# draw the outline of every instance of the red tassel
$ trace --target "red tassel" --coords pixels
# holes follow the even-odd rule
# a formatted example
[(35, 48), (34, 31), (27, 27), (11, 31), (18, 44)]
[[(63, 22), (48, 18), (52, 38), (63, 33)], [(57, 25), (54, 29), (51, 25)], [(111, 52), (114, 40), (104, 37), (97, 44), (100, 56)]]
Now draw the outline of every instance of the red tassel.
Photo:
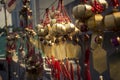
[(63, 63), (62, 66), (62, 71), (65, 77), (69, 80), (71, 80), (71, 77), (68, 70), (67, 69)]
[(88, 47), (85, 53), (85, 64), (89, 64), (89, 61), (90, 51)]
[(52, 75), (54, 79), (55, 80), (60, 80), (60, 76), (61, 70), (60, 62), (56, 60), (56, 61), (53, 62), (52, 60), (52, 64), (53, 66), (52, 69)]
[(85, 80), (91, 80), (90, 70), (89, 69), (89, 65), (87, 64), (85, 64)]
[(60, 75), (61, 69), (59, 61), (57, 61), (55, 62), (56, 66), (56, 72), (57, 70), (56, 75), (57, 80), (60, 80)]
[(85, 67), (85, 80), (91, 80), (90, 70), (89, 65), (90, 67), (89, 62), (90, 51), (89, 47), (88, 47), (85, 53), (85, 63), (84, 61)]
[(81, 80), (80, 68), (80, 66), (81, 65), (77, 64), (77, 72), (78, 80)]
[(71, 74), (71, 80), (74, 80), (74, 72), (72, 62), (70, 65), (71, 72), (70, 70)]
[(70, 63), (69, 65), (69, 61), (70, 60), (66, 59), (66, 67), (69, 72)]
[(63, 65), (64, 63), (61, 62), (61, 67), (63, 76), (65, 77), (63, 78), (67, 77), (67, 74), (65, 73)]

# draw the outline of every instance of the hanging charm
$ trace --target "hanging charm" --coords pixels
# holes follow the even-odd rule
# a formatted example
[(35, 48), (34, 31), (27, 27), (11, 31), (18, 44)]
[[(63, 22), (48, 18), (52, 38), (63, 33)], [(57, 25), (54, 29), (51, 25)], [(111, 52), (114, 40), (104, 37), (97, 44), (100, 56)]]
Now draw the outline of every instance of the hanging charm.
[(106, 58), (107, 52), (101, 47), (103, 46), (99, 45), (97, 47), (93, 52), (93, 63), (94, 69), (100, 73), (103, 73), (107, 68), (107, 59), (106, 61), (107, 56)]

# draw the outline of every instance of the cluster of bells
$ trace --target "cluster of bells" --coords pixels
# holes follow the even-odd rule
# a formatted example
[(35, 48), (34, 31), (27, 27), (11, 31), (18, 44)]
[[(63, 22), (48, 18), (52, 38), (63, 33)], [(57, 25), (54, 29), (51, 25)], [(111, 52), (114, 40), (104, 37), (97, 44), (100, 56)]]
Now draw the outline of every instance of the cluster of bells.
[[(120, 13), (118, 9), (117, 9), (119, 5), (118, 0), (114, 0), (110, 1), (112, 2), (113, 9), (112, 12), (109, 13), (103, 16), (104, 15), (100, 14), (108, 8), (108, 4), (106, 0), (91, 0), (93, 1), (88, 2), (90, 1), (83, 3), (85, 4), (80, 4), (74, 7), (72, 11), (73, 15), (73, 16), (76, 20), (76, 26), (79, 30), (80, 29), (81, 32), (87, 32), (89, 30), (96, 33), (98, 32), (98, 36), (96, 36), (95, 41), (98, 45), (99, 44), (103, 41), (103, 39), (102, 35), (99, 35), (99, 31), (119, 31), (120, 27), (119, 29), (120, 23), (119, 24), (120, 20)], [(118, 46), (120, 43), (120, 41), (119, 37), (115, 37), (111, 39), (111, 43), (115, 46)]]
[[(73, 38), (76, 35), (81, 33), (82, 32), (87, 32), (88, 30), (92, 30), (93, 32), (98, 31), (102, 29), (103, 30), (110, 30), (117, 26), (117, 29), (120, 24), (119, 25), (120, 18), (119, 16), (120, 12), (117, 11), (112, 13), (113, 14), (105, 15), (104, 18), (102, 14), (99, 13), (103, 12), (100, 10), (105, 10), (108, 6), (108, 5), (107, 1), (103, 0), (97, 0), (98, 4), (99, 2), (103, 7), (102, 9), (101, 6), (86, 4), (88, 3), (78, 5), (73, 8), (73, 15), (77, 20), (75, 26), (69, 19), (68, 21), (68, 17), (64, 16), (62, 12), (58, 10), (51, 11), (49, 16), (50, 18), (46, 24), (45, 25), (39, 24), (36, 27), (36, 33), (34, 30), (27, 28), (26, 29), (27, 32), (31, 35), (35, 36), (37, 34), (39, 36), (39, 40), (44, 44), (52, 45), (54, 43), (59, 43), (60, 41), (71, 40), (75, 40), (77, 42), (79, 41), (77, 37)], [(103, 37), (99, 35), (95, 37), (95, 42), (99, 44), (103, 39)], [(96, 4), (95, 3), (96, 0), (92, 0), (92, 4)], [(87, 39), (90, 37), (86, 35), (85, 34), (85, 39)], [(112, 43), (115, 43), (113, 42), (115, 41), (111, 40)], [(96, 14), (95, 12), (96, 9)], [(120, 40), (115, 40), (118, 41)], [(23, 10), (22, 12), (24, 12)], [(64, 17), (64, 21), (63, 19)]]
[(37, 24), (36, 30), (38, 35), (40, 39), (41, 42), (42, 40), (44, 44), (48, 44), (47, 43), (50, 45), (53, 43), (59, 43), (60, 41), (71, 40), (72, 40), (74, 35), (78, 34), (80, 32), (79, 29), (78, 29), (74, 26), (75, 25), (71, 23), (65, 24), (59, 24), (61, 23), (54, 22), (54, 24), (48, 24), (47, 27), (43, 27), (43, 26), (39, 24), (38, 26)]
[[(46, 18), (47, 17), (45, 21), (44, 20), (42, 24), (38, 24), (36, 27), (36, 31), (40, 39), (41, 42), (42, 40), (44, 43), (45, 44), (49, 43), (47, 44), (52, 45), (52, 43), (58, 43), (62, 41), (69, 40), (67, 39), (72, 40), (73, 40), (73, 37), (79, 33), (80, 33), (80, 30), (70, 21), (68, 16), (64, 14), (66, 13), (61, 11), (62, 10), (57, 9), (55, 10), (54, 10), (50, 12), (47, 11), (46, 15), (47, 14)], [(60, 6), (64, 7), (62, 5)], [(61, 1), (63, 0), (59, 0)], [(65, 8), (61, 8), (63, 9)]]
[[(116, 5), (114, 5), (113, 11), (109, 13), (106, 15), (102, 15), (101, 13), (108, 8), (108, 4), (106, 0), (92, 0), (92, 2), (87, 2), (89, 3), (93, 3), (91, 4), (86, 4), (88, 3), (82, 4), (80, 4), (74, 7), (72, 11), (74, 18), (78, 19), (76, 21), (76, 27), (78, 27), (82, 32), (83, 27), (83, 25), (85, 29), (86, 27), (90, 30), (94, 32), (100, 30), (114, 30), (114, 29), (118, 30), (120, 25), (120, 15), (119, 17), (120, 13), (117, 8), (116, 6), (118, 6), (116, 2)], [(116, 0), (113, 0), (113, 4), (114, 2)], [(86, 31), (86, 30), (87, 29), (83, 30)], [(84, 26), (85, 25), (87, 26)]]

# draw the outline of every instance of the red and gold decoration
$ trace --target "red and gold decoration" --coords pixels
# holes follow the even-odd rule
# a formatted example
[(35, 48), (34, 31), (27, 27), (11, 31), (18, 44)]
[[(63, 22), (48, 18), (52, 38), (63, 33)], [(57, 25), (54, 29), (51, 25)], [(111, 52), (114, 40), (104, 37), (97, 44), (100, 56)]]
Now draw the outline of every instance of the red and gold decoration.
[[(25, 45), (26, 43), (25, 47), (26, 45), (27, 52), (24, 57), (25, 61), (26, 72), (27, 78), (27, 79), (31, 78), (29, 79), (36, 80), (37, 78), (41, 78), (42, 76), (43, 69), (43, 65), (42, 62), (43, 64), (41, 53), (38, 52), (37, 54), (35, 51), (35, 44), (32, 43), (33, 40), (37, 34), (36, 33), (33, 28), (32, 21), (32, 10), (30, 8), (30, 0), (23, 0), (22, 3), (23, 1), (23, 6), (20, 12), (19, 17), (20, 15), (20, 20), (21, 28), (23, 28), (21, 41), (23, 42), (23, 40)], [(20, 54), (22, 54), (24, 52), (22, 44), (21, 45), (19, 49), (20, 50)], [(24, 41), (25, 40), (27, 41)]]
[(20, 38), (18, 34), (13, 32), (12, 29), (11, 27), (9, 30), (9, 35), (8, 33), (7, 38), (6, 51), (7, 51), (6, 58), (9, 64), (12, 60), (15, 61), (19, 59), (15, 59), (16, 51), (17, 47), (16, 46), (16, 42), (18, 38)]
[[(81, 71), (80, 73), (80, 67), (79, 62), (76, 62), (76, 63), (73, 61), (66, 59), (65, 58), (65, 62), (63, 61), (58, 60), (53, 57), (49, 58), (45, 58), (46, 62), (46, 63), (49, 67), (51, 69), (51, 73), (53, 78), (53, 80), (73, 80), (78, 79), (76, 80), (81, 80), (81, 74), (80, 76)], [(77, 74), (76, 76), (74, 72), (75, 72), (76, 70)]]
[[(61, 60), (66, 58), (67, 57), (72, 58), (76, 58), (76, 56), (78, 60), (78, 55), (79, 55), (78, 53), (80, 52), (81, 48), (78, 44), (76, 47), (72, 42), (78, 43), (79, 41), (76, 35), (80, 33), (80, 30), (76, 27), (75, 26), (71, 21), (71, 20), (68, 15), (65, 9), (63, 2), (63, 0), (59, 0), (58, 2), (58, 6), (55, 10), (53, 6), (51, 11), (47, 8), (45, 11), (45, 16), (43, 20), (40, 24), (36, 26), (36, 30), (39, 37), (39, 40), (42, 47), (42, 49), (45, 54), (45, 56), (50, 56), (48, 57), (54, 56), (58, 59), (60, 59)], [(68, 41), (72, 41), (70, 43), (66, 42)], [(87, 29), (83, 29), (84, 32)], [(76, 36), (75, 38), (74, 36), (75, 36)], [(73, 36), (74, 38), (73, 40)], [(36, 43), (38, 43), (37, 41)], [(73, 49), (75, 50), (72, 50)]]
[[(107, 53), (104, 48), (103, 50), (102, 44), (104, 39), (103, 35), (104, 31), (118, 31), (120, 28), (119, 29), (120, 23), (120, 13), (118, 10), (119, 3), (118, 0), (111, 0), (112, 9), (112, 13), (105, 14), (103, 17), (102, 12), (106, 10), (108, 6), (108, 4), (106, 0), (93, 0), (91, 1), (85, 0), (80, 4), (72, 8), (73, 17), (76, 19), (75, 26), (72, 22), (68, 14), (67, 13), (63, 3), (63, 0), (59, 0), (57, 8), (52, 7), (52, 10), (49, 10), (49, 8), (46, 8), (43, 21), (35, 27), (35, 31), (32, 24), (32, 11), (30, 8), (30, 0), (23, 0), (23, 5), (22, 7), (19, 15), (20, 19), (20, 26), (23, 28), (21, 42), (19, 49), (20, 54), (22, 55), (22, 59), (25, 59), (25, 65), (27, 73), (27, 76), (32, 79), (35, 80), (39, 77), (42, 77), (43, 73), (43, 70), (48, 71), (49, 71), (52, 76), (53, 80), (82, 80), (83, 76), (81, 76), (81, 70), (84, 66), (83, 74), (85, 75), (85, 80), (92, 80), (90, 69), (91, 64), (90, 63), (90, 56), (92, 53), (92, 57), (94, 70), (96, 70), (100, 76), (100, 80), (104, 80), (103, 79), (102, 73), (107, 69), (107, 61), (106, 57)], [(16, 41), (19, 37), (20, 36), (16, 33), (10, 32), (7, 36), (7, 49), (6, 47), (7, 54), (7, 58), (6, 58), (9, 63), (13, 60), (15, 60), (16, 45)], [(111, 42), (113, 46), (118, 47), (120, 44), (120, 38), (119, 36), (111, 38)], [(81, 49), (80, 41), (83, 45), (83, 55), (84, 53), (83, 67), (81, 67), (79, 61), (81, 56), (81, 52), (82, 48)], [(26, 40), (24, 43), (26, 47), (27, 50), (26, 55), (22, 43), (25, 39)], [(92, 31), (92, 35), (89, 35), (89, 31)], [(40, 50), (37, 54), (36, 49)], [(91, 45), (89, 42), (91, 38)], [(44, 53), (44, 57), (42, 56)], [(17, 0), (12, 0), (15, 1)]]
[[(84, 0), (81, 4), (74, 7), (72, 11), (73, 15), (74, 18), (78, 20), (76, 20), (76, 25), (78, 29), (82, 32), (86, 34), (87, 31), (92, 31), (91, 41), (91, 45), (90, 47), (92, 48), (93, 64), (95, 70), (100, 74), (102, 74), (106, 69), (107, 71), (107, 60), (106, 58), (107, 52), (102, 48), (103, 36), (104, 31), (115, 31), (113, 32), (119, 31), (119, 9), (118, 11), (119, 1), (117, 0), (113, 0), (109, 1), (112, 3), (108, 4), (106, 0), (93, 0), (89, 2), (89, 1)], [(89, 64), (85, 64), (85, 71), (86, 75), (85, 73), (86, 80), (90, 80), (91, 78), (90, 72), (89, 69)], [(119, 46), (119, 37), (114, 37), (111, 39), (111, 43), (115, 46)], [(103, 12), (104, 11), (111, 5), (113, 9), (112, 8), (112, 13), (108, 13), (103, 16), (102, 14)], [(86, 60), (88, 59), (89, 62), (89, 56), (87, 53), (88, 53), (88, 50), (86, 50), (85, 59)], [(85, 40), (85, 35), (84, 38)], [(88, 43), (87, 46), (89, 45)], [(100, 66), (103, 65), (105, 66)]]

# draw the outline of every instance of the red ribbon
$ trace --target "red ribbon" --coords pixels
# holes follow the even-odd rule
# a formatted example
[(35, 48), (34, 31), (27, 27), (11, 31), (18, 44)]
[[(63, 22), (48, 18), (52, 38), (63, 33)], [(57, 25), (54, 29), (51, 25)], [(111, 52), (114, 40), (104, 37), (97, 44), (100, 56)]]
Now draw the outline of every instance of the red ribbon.
[(85, 80), (91, 80), (91, 78), (90, 69), (88, 64), (85, 64)]
[(89, 64), (89, 62), (90, 50), (88, 47), (85, 53), (85, 62), (84, 60), (85, 64)]
[(74, 71), (72, 63), (70, 65), (71, 72), (70, 70), (71, 76), (71, 80), (74, 80)]
[(69, 61), (70, 60), (66, 59), (66, 67), (69, 72), (70, 63), (69, 65)]
[(55, 71), (55, 76), (56, 80), (60, 80), (60, 75), (61, 69), (59, 61), (55, 61), (54, 67)]
[(89, 63), (90, 50), (89, 47), (88, 47), (85, 53), (85, 59), (84, 63), (85, 65), (85, 80), (91, 80), (90, 68), (88, 67), (90, 66)]
[(80, 68), (80, 66), (81, 65), (77, 64), (77, 74), (78, 80), (81, 80)]
[(46, 59), (49, 65), (50, 63), (51, 67), (51, 71), (52, 69), (51, 73), (54, 79), (55, 80), (60, 80), (60, 76), (61, 70), (60, 61), (54, 59), (56, 58), (52, 57), (51, 56), (51, 61), (52, 59), (51, 63)]
[(69, 72), (64, 64), (60, 65), (62, 66), (62, 71), (64, 75), (64, 77), (68, 79), (69, 80), (71, 80), (71, 77)]

